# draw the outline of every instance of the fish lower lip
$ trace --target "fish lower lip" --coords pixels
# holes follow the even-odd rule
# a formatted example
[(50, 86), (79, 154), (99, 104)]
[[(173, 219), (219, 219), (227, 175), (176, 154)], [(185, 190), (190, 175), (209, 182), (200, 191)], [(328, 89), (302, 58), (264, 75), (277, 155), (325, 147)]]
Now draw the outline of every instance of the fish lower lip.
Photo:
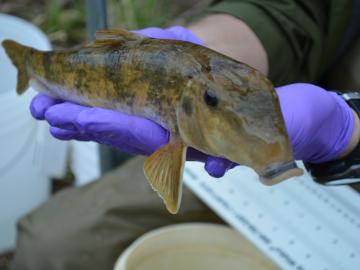
[(303, 170), (299, 168), (298, 167), (295, 161), (290, 161), (280, 164), (278, 164), (270, 166), (263, 171), (260, 176), (260, 180), (266, 185), (273, 185), (294, 176), (299, 176), (303, 174)]

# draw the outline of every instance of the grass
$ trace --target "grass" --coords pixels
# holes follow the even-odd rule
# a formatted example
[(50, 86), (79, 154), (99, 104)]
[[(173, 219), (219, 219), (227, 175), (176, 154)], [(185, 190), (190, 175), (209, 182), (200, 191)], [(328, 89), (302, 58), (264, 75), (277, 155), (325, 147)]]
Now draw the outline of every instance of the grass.
[(10, 270), (10, 265), (12, 260), (14, 256), (14, 253), (12, 252), (8, 252), (6, 253), (0, 254), (0, 270)]
[(86, 36), (85, 29), (85, 13), (84, 4), (80, 1), (73, 1), (55, 0), (47, 1), (46, 11), (44, 19), (40, 22), (39, 27), (45, 32), (49, 35), (50, 40), (53, 39), (61, 41), (66, 41), (70, 43), (76, 43), (81, 40), (84, 40)]
[(55, 47), (67, 47), (84, 42), (86, 37), (85, 8), (84, 1), (60, 0), (39, 0), (35, 1), (31, 0), (0, 0), (0, 8), (1, 12), (13, 15), (24, 19), (37, 26), (47, 34), (49, 39)]
[[(65, 48), (82, 43), (86, 41), (86, 18), (85, 1), (63, 0), (0, 0), (0, 8), (1, 12), (8, 13), (22, 18), (36, 25), (45, 32), (55, 48)], [(185, 11), (188, 10), (202, 2), (209, 2), (209, 0), (130, 0), (107, 0), (107, 8), (109, 27), (122, 27), (128, 29), (139, 29), (151, 26), (158, 27), (164, 27), (169, 25), (176, 18)]]
[(120, 25), (128, 29), (139, 29), (151, 26), (158, 27), (162, 27), (166, 25), (169, 21), (176, 13), (176, 6), (173, 2), (166, 0), (113, 0), (109, 3), (111, 7), (110, 12), (111, 25)]

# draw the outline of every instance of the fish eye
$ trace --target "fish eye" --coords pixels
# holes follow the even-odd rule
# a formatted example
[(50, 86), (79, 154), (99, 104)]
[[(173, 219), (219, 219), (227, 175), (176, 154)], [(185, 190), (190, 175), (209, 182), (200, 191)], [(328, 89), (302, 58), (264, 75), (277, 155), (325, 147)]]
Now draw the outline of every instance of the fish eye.
[(219, 101), (216, 95), (213, 91), (209, 90), (206, 90), (204, 94), (204, 100), (207, 105), (212, 107), (216, 107), (217, 106)]

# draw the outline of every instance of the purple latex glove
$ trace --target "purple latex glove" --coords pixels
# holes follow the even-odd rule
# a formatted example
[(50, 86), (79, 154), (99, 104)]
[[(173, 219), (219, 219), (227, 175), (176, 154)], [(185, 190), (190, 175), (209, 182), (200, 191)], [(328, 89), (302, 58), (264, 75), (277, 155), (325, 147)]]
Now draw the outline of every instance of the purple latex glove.
[(321, 88), (311, 84), (299, 83), (276, 88), (289, 137), (291, 142), (295, 159), (302, 160), (314, 163), (320, 163), (334, 159), (340, 155), (345, 149), (350, 141), (354, 125), (354, 116), (351, 109), (342, 98), (335, 93), (326, 91)]
[(165, 29), (158, 28), (154, 27), (151, 27), (140, 30), (135, 30), (131, 32), (137, 33), (141, 35), (153, 38), (163, 39), (167, 39), (180, 40), (189, 42), (200, 45), (204, 45), (202, 41), (196, 36), (191, 32), (185, 28), (181, 26), (175, 26)]

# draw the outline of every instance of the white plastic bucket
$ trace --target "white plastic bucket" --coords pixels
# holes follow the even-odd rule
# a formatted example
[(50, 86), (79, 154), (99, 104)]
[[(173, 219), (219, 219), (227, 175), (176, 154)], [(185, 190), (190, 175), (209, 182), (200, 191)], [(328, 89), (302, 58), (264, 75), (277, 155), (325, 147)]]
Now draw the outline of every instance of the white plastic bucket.
[[(50, 183), (49, 178), (60, 178), (64, 175), (67, 157), (70, 157), (71, 167), (76, 177), (76, 184), (81, 185), (100, 177), (100, 163), (97, 143), (90, 142), (80, 142), (76, 141), (68, 142), (57, 140), (50, 135), (48, 124), (44, 121), (37, 121), (31, 117), (29, 107), (31, 100), (37, 93), (34, 89), (30, 88), (21, 96), (16, 95), (17, 71), (0, 45), (0, 252), (6, 250), (14, 248), (16, 236), (16, 223), (20, 217), (26, 214), (48, 198), (50, 193)], [(11, 39), (25, 45), (45, 51), (50, 50), (51, 46), (45, 34), (33, 25), (16, 17), (0, 13), (0, 43), (5, 39)]]
[(238, 232), (224, 225), (193, 223), (168, 226), (158, 229), (145, 234), (128, 247), (119, 258), (115, 265), (114, 270), (216, 270), (222, 269), (231, 270), (262, 270), (279, 269), (273, 263)]
[[(19, 218), (48, 198), (50, 191), (50, 186), (49, 176), (60, 176), (64, 171), (66, 144), (52, 138), (49, 134), (48, 127), (44, 122), (37, 121), (32, 118), (29, 111), (29, 105), (32, 98), (36, 93), (31, 87), (21, 96), (17, 96), (16, 91), (17, 71), (0, 45), (0, 252), (14, 247), (16, 234), (16, 223)], [(5, 39), (12, 39), (26, 45), (43, 50), (47, 50), (51, 48), (46, 36), (38, 29), (29, 23), (16, 17), (3, 14), (0, 14), (0, 43)]]

